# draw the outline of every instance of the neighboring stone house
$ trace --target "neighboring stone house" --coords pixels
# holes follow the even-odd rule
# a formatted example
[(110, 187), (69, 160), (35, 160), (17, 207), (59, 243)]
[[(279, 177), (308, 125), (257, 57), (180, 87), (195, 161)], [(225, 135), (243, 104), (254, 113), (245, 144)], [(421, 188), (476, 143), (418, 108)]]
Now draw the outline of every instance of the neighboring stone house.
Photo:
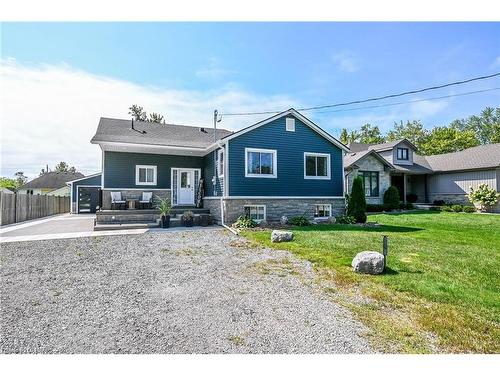
[(49, 195), (70, 196), (70, 189), (66, 182), (84, 177), (83, 173), (77, 172), (47, 172), (23, 185), (16, 191), (20, 194), (45, 195)]
[[(352, 184), (352, 176), (362, 174), (366, 176), (371, 173), (371, 179), (364, 177), (367, 202), (372, 203), (377, 202), (382, 204), (384, 191), (391, 185), (398, 187), (402, 201), (406, 201), (407, 195), (411, 193), (417, 195), (417, 202), (424, 203), (431, 203), (437, 200), (443, 200), (450, 203), (469, 203), (466, 195), (472, 187), (476, 187), (483, 182), (498, 191), (500, 190), (500, 143), (477, 146), (458, 152), (429, 156), (420, 156), (415, 153), (416, 149), (408, 140), (403, 139), (397, 141), (375, 145), (356, 143), (350, 145), (351, 152), (344, 157), (344, 162), (346, 170), (346, 190), (350, 191)], [(498, 204), (493, 210), (500, 211)], [(373, 190), (373, 186), (377, 186), (378, 190)], [(366, 185), (371, 181), (371, 188)]]

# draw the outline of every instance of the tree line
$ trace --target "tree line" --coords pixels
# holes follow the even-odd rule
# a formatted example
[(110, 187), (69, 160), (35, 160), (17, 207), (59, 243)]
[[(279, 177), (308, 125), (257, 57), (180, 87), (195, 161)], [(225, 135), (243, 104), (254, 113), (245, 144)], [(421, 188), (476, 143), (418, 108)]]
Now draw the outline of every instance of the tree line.
[(406, 138), (416, 146), (420, 155), (434, 155), (463, 150), (472, 147), (485, 144), (500, 142), (500, 107), (495, 108), (487, 107), (478, 115), (473, 115), (464, 119), (458, 119), (445, 126), (437, 126), (429, 130), (424, 128), (424, 125), (419, 120), (395, 122), (393, 128), (383, 135), (378, 126), (367, 123), (358, 130), (348, 131), (346, 128), (342, 129), (340, 139), (342, 143), (347, 144), (355, 142), (374, 144), (388, 142), (404, 138)]

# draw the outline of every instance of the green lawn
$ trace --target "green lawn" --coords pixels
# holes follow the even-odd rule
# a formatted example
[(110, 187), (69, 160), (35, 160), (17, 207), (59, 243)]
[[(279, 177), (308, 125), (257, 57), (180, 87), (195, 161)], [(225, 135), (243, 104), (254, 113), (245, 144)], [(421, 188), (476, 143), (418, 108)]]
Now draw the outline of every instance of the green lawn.
[[(351, 308), (372, 330), (372, 340), (379, 349), (388, 351), (411, 352), (500, 352), (500, 215), (487, 215), (417, 211), (412, 213), (369, 215), (369, 221), (381, 223), (381, 227), (369, 227), (338, 225), (324, 225), (292, 228), (296, 238), (292, 243), (271, 244), (269, 231), (244, 231), (244, 236), (266, 246), (288, 250), (314, 264), (323, 281), (334, 280), (337, 286), (333, 292), (333, 298)], [(352, 272), (350, 264), (356, 253), (365, 250), (376, 250), (381, 252), (383, 234), (389, 235), (389, 252), (387, 273), (379, 276), (359, 275)], [(365, 296), (368, 304), (352, 297), (360, 292)]]

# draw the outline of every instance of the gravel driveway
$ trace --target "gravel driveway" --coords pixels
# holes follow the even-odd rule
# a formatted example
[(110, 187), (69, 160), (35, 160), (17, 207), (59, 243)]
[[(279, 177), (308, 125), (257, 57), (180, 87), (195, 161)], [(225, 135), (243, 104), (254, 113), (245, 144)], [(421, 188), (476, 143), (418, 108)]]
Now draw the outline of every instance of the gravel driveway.
[(286, 251), (250, 248), (244, 240), (219, 229), (185, 232), (156, 232), (134, 235), (56, 240), (1, 244), (1, 326), (0, 351), (4, 353), (346, 353), (371, 352), (367, 342), (362, 336), (364, 329), (348, 312), (329, 300), (313, 283), (314, 274), (309, 263), (297, 260)]

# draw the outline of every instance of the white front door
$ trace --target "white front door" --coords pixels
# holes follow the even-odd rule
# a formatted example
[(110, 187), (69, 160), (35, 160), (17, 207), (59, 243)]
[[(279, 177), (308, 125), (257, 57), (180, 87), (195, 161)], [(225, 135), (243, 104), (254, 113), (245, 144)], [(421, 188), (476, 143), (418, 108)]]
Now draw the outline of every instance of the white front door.
[(178, 187), (179, 185), (178, 192), (178, 205), (194, 205), (195, 197), (194, 191), (195, 193), (194, 184), (194, 170), (184, 170), (180, 169), (179, 172)]

